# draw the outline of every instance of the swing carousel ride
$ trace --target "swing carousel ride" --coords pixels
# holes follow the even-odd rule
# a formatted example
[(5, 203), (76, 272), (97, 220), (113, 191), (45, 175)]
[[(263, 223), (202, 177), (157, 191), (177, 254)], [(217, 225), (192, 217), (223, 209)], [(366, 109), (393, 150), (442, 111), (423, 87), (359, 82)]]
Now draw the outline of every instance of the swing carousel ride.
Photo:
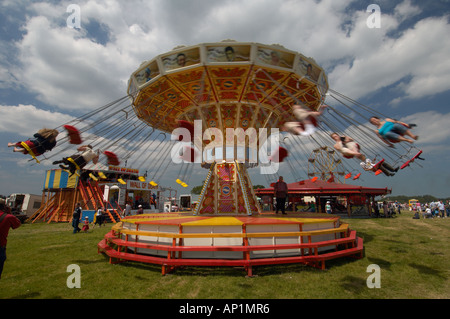
[[(334, 150), (330, 132), (352, 136), (362, 146), (361, 151), (368, 158), (406, 167), (414, 161), (415, 147), (401, 142), (396, 148), (387, 148), (366, 123), (371, 116), (387, 117), (364, 105), (330, 89), (325, 72), (313, 59), (278, 45), (227, 41), (179, 47), (143, 63), (131, 76), (128, 87), (128, 95), (68, 123), (64, 127), (70, 134), (58, 141), (60, 150), (48, 158), (56, 156), (70, 148), (70, 137), (84, 136), (95, 149), (102, 150), (100, 159), (117, 165), (119, 160), (139, 169), (139, 179), (157, 187), (167, 172), (179, 171), (176, 181), (181, 187), (187, 187), (195, 165), (203, 167), (206, 176), (200, 196), (193, 213), (150, 214), (123, 218), (98, 245), (99, 252), (104, 252), (114, 261), (134, 260), (162, 265), (162, 272), (166, 273), (179, 266), (195, 265), (210, 266), (243, 266), (248, 275), (252, 275), (252, 266), (285, 263), (302, 263), (324, 268), (325, 260), (351, 255), (362, 256), (362, 240), (337, 217), (309, 218), (294, 216), (285, 218), (263, 215), (252, 186), (249, 171), (259, 170), (269, 184), (278, 178), (278, 168), (284, 165), (297, 182), (302, 176), (328, 178), (333, 175), (360, 178), (358, 159), (345, 159)], [(293, 105), (300, 105), (310, 110), (323, 112), (316, 122), (316, 131), (307, 137), (278, 131), (284, 123), (297, 121), (292, 111)]]

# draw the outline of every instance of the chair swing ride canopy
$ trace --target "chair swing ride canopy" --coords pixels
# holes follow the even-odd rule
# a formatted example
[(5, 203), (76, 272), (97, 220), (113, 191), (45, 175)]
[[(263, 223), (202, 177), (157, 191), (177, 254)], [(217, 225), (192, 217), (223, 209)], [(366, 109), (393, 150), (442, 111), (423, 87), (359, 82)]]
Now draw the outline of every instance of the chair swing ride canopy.
[[(205, 205), (199, 205), (198, 213), (250, 213), (259, 210), (245, 167), (258, 165), (258, 149), (265, 140), (261, 139), (261, 129), (266, 129), (265, 134), (266, 138), (285, 122), (296, 120), (292, 112), (292, 105), (299, 104), (314, 110), (320, 109), (328, 89), (327, 78), (323, 69), (312, 59), (278, 45), (267, 45), (256, 43), (245, 43), (229, 40), (216, 43), (206, 43), (188, 47), (182, 46), (145, 62), (131, 75), (127, 92), (133, 99), (132, 105), (137, 116), (149, 125), (163, 132), (171, 133), (180, 126), (180, 121), (201, 128), (201, 134), (191, 137), (196, 149), (200, 149), (202, 166), (211, 170), (203, 188), (202, 195)], [(243, 136), (236, 133), (237, 147), (234, 135), (227, 135), (227, 128), (239, 132), (245, 132)], [(207, 144), (214, 140), (214, 146), (207, 151)], [(204, 132), (209, 129), (214, 133), (205, 137)], [(210, 209), (201, 209), (211, 205)]]
[(307, 58), (300, 54), (286, 49), (278, 45), (271, 46), (254, 43), (224, 42), (210, 43), (187, 47), (181, 47), (143, 63), (132, 75), (129, 82), (128, 92), (133, 98), (133, 104), (139, 117), (150, 125), (162, 131), (171, 132), (177, 127), (177, 120), (193, 121), (202, 120), (203, 128), (220, 128), (225, 135), (225, 128), (268, 128), (276, 128), (286, 121), (295, 121), (291, 111), (292, 105), (301, 103), (314, 110), (318, 109), (323, 101), (328, 87), (326, 75), (322, 68), (318, 66), (312, 58)]

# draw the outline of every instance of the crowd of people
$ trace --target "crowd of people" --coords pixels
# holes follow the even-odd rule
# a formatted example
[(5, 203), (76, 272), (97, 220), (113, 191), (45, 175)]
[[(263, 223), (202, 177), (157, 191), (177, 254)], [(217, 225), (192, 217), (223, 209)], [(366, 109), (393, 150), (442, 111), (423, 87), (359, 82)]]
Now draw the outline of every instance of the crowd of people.
[(385, 202), (379, 203), (373, 202), (372, 207), (372, 211), (374, 212), (374, 216), (379, 217), (393, 217), (396, 213), (401, 214), (401, 211), (409, 211), (414, 213), (413, 217), (414, 219), (427, 218), (445, 218), (450, 217), (450, 200), (445, 201), (441, 200), (431, 202), (423, 203), (417, 203), (410, 205), (406, 203), (392, 202)]
[(398, 202), (387, 202), (389, 201), (377, 202), (373, 201), (372, 204), (372, 213), (374, 217), (384, 217), (389, 218), (394, 217), (397, 213), (400, 214), (402, 213), (400, 212), (406, 208), (406, 204), (402, 204)]
[[(82, 221), (82, 208), (80, 203), (78, 202), (76, 206), (72, 215), (72, 221), (73, 233), (83, 232), (87, 232), (90, 228), (91, 222), (89, 216), (85, 216)], [(99, 206), (96, 210), (92, 222), (92, 228), (95, 228), (96, 225), (101, 226), (105, 226), (106, 222), (106, 215), (105, 217), (106, 212), (104, 207)], [(83, 226), (80, 230), (79, 225), (82, 222)]]
[[(423, 218), (445, 218), (450, 217), (450, 200), (445, 201), (441, 200), (421, 204), (419, 203), (411, 205), (407, 203), (401, 203), (397, 201), (375, 201), (371, 202), (371, 216), (376, 218), (385, 217), (390, 218), (403, 213), (401, 212), (413, 212), (416, 219)], [(318, 212), (319, 210), (314, 202), (291, 202), (282, 194), (278, 190), (284, 182), (282, 178), (275, 184), (277, 189), (274, 193), (275, 201), (273, 204), (261, 200), (260, 204), (263, 210), (268, 211), (274, 210), (277, 214), (280, 210), (282, 213), (291, 212)], [(328, 200), (323, 202), (321, 211), (328, 214), (347, 213), (347, 207), (333, 200)], [(355, 206), (351, 209), (358, 211), (358, 208), (368, 214), (367, 207)]]

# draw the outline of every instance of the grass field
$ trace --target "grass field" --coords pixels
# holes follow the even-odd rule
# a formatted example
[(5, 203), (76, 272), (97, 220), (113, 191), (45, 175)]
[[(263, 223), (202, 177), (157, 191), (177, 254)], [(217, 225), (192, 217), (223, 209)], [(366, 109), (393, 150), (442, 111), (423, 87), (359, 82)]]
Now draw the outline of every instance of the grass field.
[[(411, 212), (404, 212), (395, 218), (365, 219), (342, 219), (364, 239), (365, 255), (362, 259), (345, 258), (326, 262), (327, 270), (321, 270), (302, 265), (287, 265), (254, 267), (254, 277), (246, 279), (244, 269), (223, 267), (188, 267), (162, 277), (160, 266), (129, 262), (118, 264), (109, 264), (107, 256), (97, 253), (97, 244), (112, 225), (92, 229), (87, 233), (72, 234), (71, 225), (66, 223), (52, 224), (25, 224), (15, 230), (11, 230), (8, 238), (7, 259), (0, 284), (0, 299), (208, 299), (400, 299), (448, 299), (450, 295), (449, 277), (450, 273), (450, 218), (413, 220)], [(79, 265), (81, 272), (81, 288), (67, 288), (67, 280), (71, 273), (66, 270), (70, 264)], [(380, 268), (381, 288), (367, 288), (367, 278), (373, 273), (367, 271), (370, 264), (377, 264)]]

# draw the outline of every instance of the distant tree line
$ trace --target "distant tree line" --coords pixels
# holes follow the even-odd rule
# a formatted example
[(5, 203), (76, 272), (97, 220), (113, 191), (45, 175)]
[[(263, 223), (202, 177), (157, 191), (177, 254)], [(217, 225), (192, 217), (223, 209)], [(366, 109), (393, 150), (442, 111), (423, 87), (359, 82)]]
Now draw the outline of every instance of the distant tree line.
[(194, 194), (199, 195), (201, 192), (203, 185), (198, 185), (200, 186), (196, 186), (192, 188), (191, 193), (192, 194)]

